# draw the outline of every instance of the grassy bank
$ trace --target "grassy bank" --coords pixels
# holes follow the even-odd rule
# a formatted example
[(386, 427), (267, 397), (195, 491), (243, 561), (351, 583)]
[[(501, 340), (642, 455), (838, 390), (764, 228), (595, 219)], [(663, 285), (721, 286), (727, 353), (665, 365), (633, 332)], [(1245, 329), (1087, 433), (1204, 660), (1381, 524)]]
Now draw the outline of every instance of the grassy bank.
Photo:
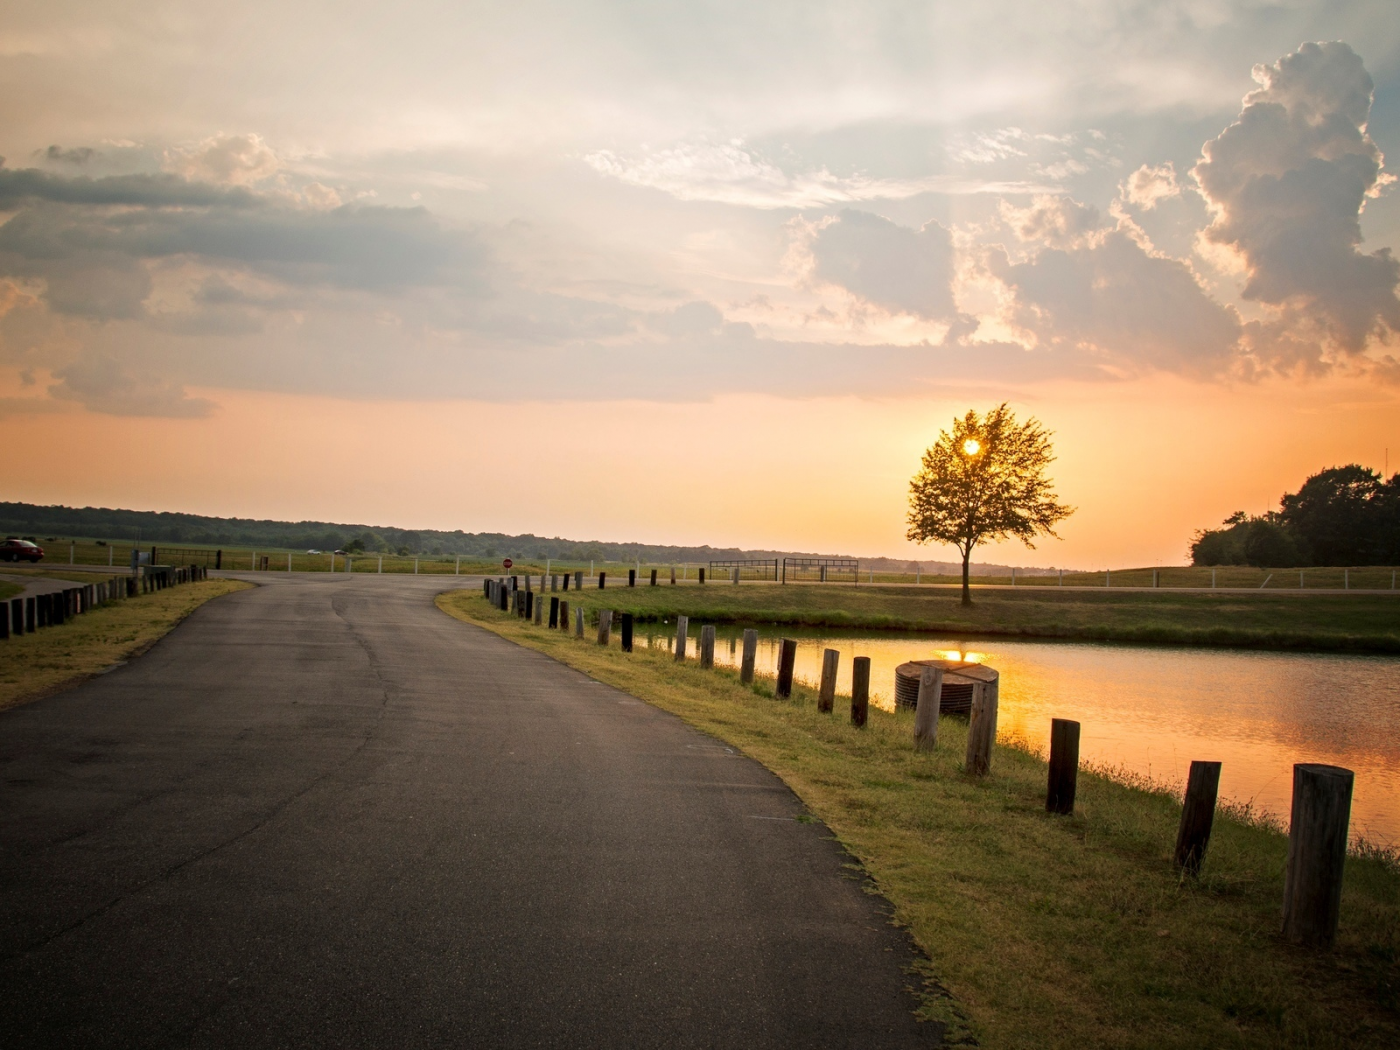
[(236, 580), (212, 579), (102, 605), (62, 624), (0, 643), (0, 710), (51, 694), (144, 651), (199, 606), (216, 597), (252, 586)]
[(1079, 811), (1069, 819), (1044, 813), (1045, 765), (1038, 756), (998, 745), (992, 777), (977, 782), (960, 773), (966, 723), (944, 718), (936, 754), (913, 753), (911, 715), (873, 711), (866, 730), (851, 729), (839, 700), (835, 716), (819, 715), (811, 691), (799, 688), (790, 703), (771, 700), (771, 682), (743, 688), (732, 672), (675, 664), (664, 651), (604, 649), (490, 610), (475, 591), (440, 596), (445, 611), (555, 657), (679, 716), (752, 756), (777, 773), (865, 866), (930, 959), (932, 977), (953, 996), (929, 995), (924, 1011), (991, 1047), (1376, 1047), (1400, 1045), (1400, 871), (1381, 858), (1349, 859), (1338, 950), (1325, 956), (1290, 948), (1277, 940), (1286, 840), (1277, 831), (1221, 815), (1200, 881), (1181, 881), (1170, 860), (1180, 810), (1175, 798), (1094, 775), (1081, 774)]
[(982, 591), (969, 609), (961, 605), (956, 591), (913, 587), (861, 587), (826, 585), (710, 584), (703, 586), (612, 587), (568, 592), (571, 601), (632, 614), (647, 622), (682, 614), (711, 623), (740, 623), (931, 632), (950, 637), (1022, 637), (1143, 643), (1400, 653), (1400, 599), (1382, 595), (1156, 592), (1075, 591), (1044, 588)]

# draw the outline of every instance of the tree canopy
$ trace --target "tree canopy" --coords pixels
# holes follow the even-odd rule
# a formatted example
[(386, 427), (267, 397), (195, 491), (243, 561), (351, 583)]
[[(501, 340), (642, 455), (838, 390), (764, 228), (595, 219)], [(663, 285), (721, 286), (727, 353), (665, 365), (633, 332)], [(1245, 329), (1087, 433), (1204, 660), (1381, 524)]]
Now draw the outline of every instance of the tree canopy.
[(1386, 481), (1378, 473), (1356, 464), (1326, 469), (1308, 478), (1296, 493), (1287, 493), (1281, 498), (1280, 510), (1253, 518), (1240, 511), (1225, 520), (1222, 528), (1198, 531), (1189, 549), (1195, 565), (1247, 564), (1267, 568), (1326, 566), (1393, 565), (1400, 561), (1400, 473)]
[(1055, 535), (1053, 527), (1075, 509), (1057, 502), (1047, 470), (1054, 457), (1049, 435), (1034, 417), (1020, 424), (1004, 403), (981, 416), (971, 409), (963, 417), (954, 419), (951, 431), (941, 431), (936, 442), (924, 452), (921, 469), (911, 481), (908, 538), (920, 543), (933, 542), (955, 545), (962, 557), (963, 602), (970, 605), (969, 564), (972, 550), (981, 543), (1016, 538), (1032, 548), (1037, 535)]

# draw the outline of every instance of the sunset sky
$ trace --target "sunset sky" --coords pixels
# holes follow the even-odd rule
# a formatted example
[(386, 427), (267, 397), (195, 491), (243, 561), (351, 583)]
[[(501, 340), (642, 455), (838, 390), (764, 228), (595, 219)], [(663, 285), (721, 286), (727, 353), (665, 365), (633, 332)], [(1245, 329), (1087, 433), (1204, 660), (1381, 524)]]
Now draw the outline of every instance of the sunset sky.
[(907, 487), (922, 451), (955, 414), (1005, 401), (1055, 432), (1059, 494), (1078, 508), (1056, 541), (982, 549), (976, 559), (1088, 568), (1183, 562), (1191, 532), (1240, 509), (1259, 514), (1314, 471), (1346, 462), (1400, 467), (1400, 187), (1384, 161), (1400, 155), (1400, 22), (1392, 2), (821, 2), (131, 3), (0, 3), (0, 499), (621, 540), (951, 559), (953, 551), (904, 540)]

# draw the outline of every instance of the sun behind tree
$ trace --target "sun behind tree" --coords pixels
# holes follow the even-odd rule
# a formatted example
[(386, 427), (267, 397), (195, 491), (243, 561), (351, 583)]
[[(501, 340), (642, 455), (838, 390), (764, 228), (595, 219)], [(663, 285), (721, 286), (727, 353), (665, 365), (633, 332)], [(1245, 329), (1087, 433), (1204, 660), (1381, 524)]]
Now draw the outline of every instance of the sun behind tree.
[(937, 542), (956, 546), (962, 556), (962, 603), (970, 605), (969, 566), (971, 552), (979, 543), (1017, 537), (1030, 549), (1037, 534), (1055, 536), (1053, 526), (1074, 512), (1072, 507), (1056, 502), (1052, 483), (1045, 473), (1054, 458), (1048, 434), (1034, 418), (1019, 424), (1004, 402), (981, 417), (973, 410), (953, 422), (952, 432), (942, 431), (936, 443), (924, 452), (921, 471), (912, 478), (907, 538), (920, 543)]

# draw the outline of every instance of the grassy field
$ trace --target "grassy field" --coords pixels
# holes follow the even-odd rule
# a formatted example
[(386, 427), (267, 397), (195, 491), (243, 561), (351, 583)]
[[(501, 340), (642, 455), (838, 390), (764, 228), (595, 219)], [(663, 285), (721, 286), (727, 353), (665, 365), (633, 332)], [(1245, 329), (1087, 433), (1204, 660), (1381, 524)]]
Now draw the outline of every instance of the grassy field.
[(798, 687), (791, 702), (774, 701), (769, 679), (744, 688), (731, 671), (675, 664), (664, 651), (607, 649), (494, 612), (474, 590), (440, 596), (444, 611), (548, 654), (668, 711), (752, 756), (779, 775), (866, 868), (931, 961), (925, 1013), (992, 1048), (1394, 1047), (1400, 1044), (1400, 871), (1391, 857), (1352, 857), (1348, 862), (1338, 949), (1321, 955), (1287, 946), (1277, 938), (1286, 840), (1276, 829), (1221, 813), (1200, 881), (1181, 880), (1170, 861), (1180, 806), (1171, 795), (1081, 773), (1079, 807), (1074, 817), (1052, 817), (1044, 811), (1046, 768), (1040, 756), (998, 745), (990, 778), (974, 781), (960, 772), (966, 723), (945, 717), (937, 753), (912, 751), (912, 715), (871, 710), (867, 729), (852, 729), (839, 699), (836, 716), (817, 714), (812, 691)]
[(6, 600), (19, 594), (24, 588), (22, 584), (13, 583), (6, 581), (0, 580), (0, 601)]
[(141, 653), (206, 601), (252, 585), (236, 580), (212, 579), (105, 604), (61, 624), (0, 643), (0, 710), (48, 695)]
[(1400, 599), (1384, 595), (1298, 595), (1169, 591), (989, 590), (978, 593), (971, 608), (962, 607), (955, 591), (928, 588), (750, 584), (706, 585), (570, 590), (568, 597), (589, 607), (629, 612), (644, 620), (666, 619), (680, 613), (706, 622), (921, 631), (952, 637), (1029, 637), (1147, 643), (1400, 653)]

